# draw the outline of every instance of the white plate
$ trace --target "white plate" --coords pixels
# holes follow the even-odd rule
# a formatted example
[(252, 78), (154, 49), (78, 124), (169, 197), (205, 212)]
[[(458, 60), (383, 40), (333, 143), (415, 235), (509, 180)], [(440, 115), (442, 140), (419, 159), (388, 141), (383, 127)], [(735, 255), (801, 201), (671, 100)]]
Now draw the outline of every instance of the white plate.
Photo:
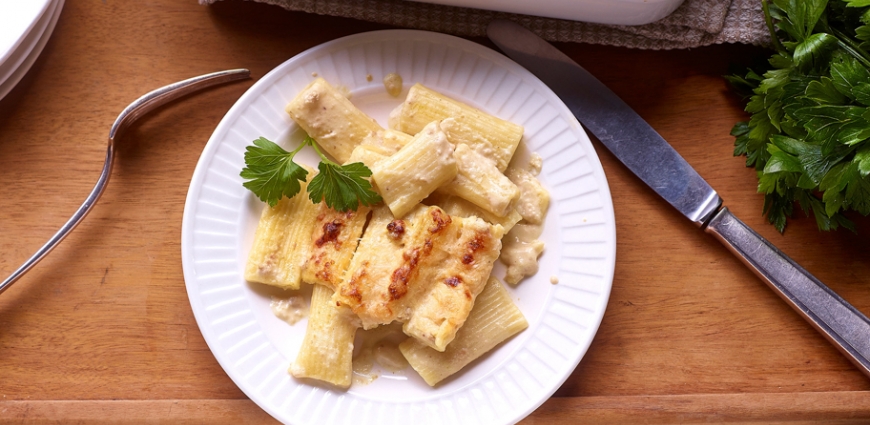
[(63, 8), (64, 0), (55, 0), (48, 3), (45, 13), (41, 15), (24, 39), (18, 45), (16, 49), (7, 56), (5, 62), (0, 63), (0, 99), (4, 98), (19, 82), (37, 59), (51, 35)]
[(25, 38), (33, 31), (42, 16), (45, 15), (53, 0), (29, 0), (25, 1), (17, 0), (0, 0), (0, 64), (3, 64), (12, 53), (16, 51)]
[[(205, 147), (190, 184), (182, 225), (182, 261), (187, 290), (198, 325), (213, 354), (233, 381), (256, 403), (280, 421), (296, 424), (406, 424), (511, 423), (520, 420), (544, 402), (574, 370), (596, 333), (610, 293), (615, 259), (615, 226), (609, 189), (600, 163), (585, 132), (563, 104), (543, 83), (509, 59), (483, 46), (452, 36), (421, 31), (393, 30), (353, 35), (312, 48), (283, 63), (254, 84), (227, 113)], [(291, 326), (274, 317), (269, 308), (271, 291), (263, 285), (247, 283), (241, 275), (262, 204), (243, 187), (239, 172), (244, 165), (243, 152), (257, 137), (263, 136), (287, 147), (298, 141), (296, 127), (283, 108), (315, 75), (348, 89), (356, 105), (385, 125), (388, 111), (401, 101), (386, 94), (381, 77), (394, 71), (403, 77), (406, 91), (416, 81), (526, 127), (525, 143), (545, 159), (541, 178), (553, 198), (542, 238), (546, 244), (539, 273), (510, 291), (530, 323), (530, 327), (436, 388), (430, 388), (413, 371), (403, 374), (385, 374), (371, 384), (340, 391), (294, 380), (286, 371), (300, 347), (306, 325), (304, 321)], [(313, 154), (301, 158), (314, 165)]]

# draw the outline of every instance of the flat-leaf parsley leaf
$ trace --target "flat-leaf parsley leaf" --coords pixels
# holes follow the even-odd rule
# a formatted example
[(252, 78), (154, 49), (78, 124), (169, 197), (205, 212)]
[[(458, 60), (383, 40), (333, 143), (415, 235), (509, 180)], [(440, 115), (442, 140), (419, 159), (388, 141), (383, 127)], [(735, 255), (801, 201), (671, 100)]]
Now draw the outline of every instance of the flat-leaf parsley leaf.
[(329, 207), (339, 211), (356, 210), (359, 204), (370, 206), (381, 202), (381, 198), (373, 189), (370, 182), (364, 178), (372, 176), (372, 171), (361, 162), (340, 165), (329, 160), (312, 140), (312, 145), (322, 159), (318, 166), (319, 173), (313, 178), (308, 187), (309, 197), (315, 204), (323, 200)]
[(262, 136), (253, 141), (253, 145), (247, 147), (244, 157), (246, 166), (239, 175), (246, 180), (242, 185), (249, 189), (262, 201), (273, 207), (285, 196), (291, 198), (301, 191), (301, 182), (307, 181), (308, 171), (293, 161), (294, 156), (305, 146), (311, 145), (322, 159), (318, 167), (319, 172), (308, 185), (307, 190), (311, 201), (315, 203), (325, 202), (327, 206), (337, 211), (345, 212), (351, 210), (356, 211), (360, 205), (371, 206), (382, 201), (380, 197), (366, 178), (371, 176), (372, 172), (362, 163), (355, 163), (340, 165), (328, 159), (320, 150), (313, 138), (306, 136), (302, 143), (290, 153)]
[(768, 68), (726, 77), (737, 89), (750, 89), (745, 110), (751, 114), (749, 121), (736, 124), (731, 133), (735, 138), (734, 156), (746, 156), (746, 165), (755, 168), (759, 181), (757, 190), (765, 195), (763, 213), (781, 233), (796, 204), (808, 215), (814, 216), (820, 230), (832, 230), (841, 226), (854, 230), (854, 224), (842, 214), (850, 210), (867, 216), (870, 212), (870, 80), (870, 0), (772, 0), (762, 0), (762, 6), (776, 53), (771, 56)]
[(248, 146), (244, 155), (246, 166), (239, 175), (246, 180), (242, 185), (250, 190), (262, 201), (274, 207), (283, 196), (290, 198), (294, 196), (301, 190), (300, 181), (305, 181), (308, 171), (294, 162), (293, 157), (306, 143), (302, 144), (292, 152), (288, 152), (276, 144), (265, 138), (261, 137), (253, 141), (253, 146)]

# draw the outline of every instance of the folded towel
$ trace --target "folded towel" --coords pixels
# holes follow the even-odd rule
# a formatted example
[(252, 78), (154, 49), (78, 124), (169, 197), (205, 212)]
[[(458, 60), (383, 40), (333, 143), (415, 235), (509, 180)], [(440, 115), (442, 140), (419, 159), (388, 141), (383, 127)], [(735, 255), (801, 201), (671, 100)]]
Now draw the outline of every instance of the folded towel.
[[(738, 43), (760, 45), (770, 45), (769, 38), (759, 0), (686, 0), (671, 15), (650, 24), (635, 26), (597, 24), (475, 9), (400, 0), (253, 0), (259, 2), (276, 5), (289, 10), (364, 20), (402, 27), (434, 31), (470, 37), (484, 36), (487, 23), (494, 19), (508, 19), (518, 22), (547, 40), (561, 42), (577, 42), (645, 49), (672, 49), (689, 48), (722, 43)], [(202, 4), (210, 4), (219, 0), (198, 0)]]

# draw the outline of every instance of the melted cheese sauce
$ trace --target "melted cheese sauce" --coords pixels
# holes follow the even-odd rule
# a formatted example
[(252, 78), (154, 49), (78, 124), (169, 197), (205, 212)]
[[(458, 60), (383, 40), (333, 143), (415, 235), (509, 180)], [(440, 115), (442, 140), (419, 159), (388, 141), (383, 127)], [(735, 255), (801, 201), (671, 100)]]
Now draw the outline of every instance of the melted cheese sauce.
[(538, 240), (543, 230), (543, 224), (549, 204), (549, 194), (536, 177), (540, 173), (542, 165), (542, 158), (536, 153), (532, 153), (525, 161), (519, 160), (512, 161), (504, 174), (520, 189), (520, 195), (514, 206), (523, 218), (521, 222), (513, 227), (502, 240), (502, 248), (500, 261), (507, 266), (504, 281), (514, 286), (526, 277), (538, 273), (538, 258), (544, 250), (544, 243)]
[(388, 94), (394, 97), (397, 97), (401, 94), (403, 86), (403, 81), (401, 76), (395, 73), (388, 73), (383, 79), (383, 83), (386, 90)]
[(549, 205), (549, 195), (536, 176), (540, 173), (541, 161), (540, 156), (533, 153), (528, 162), (524, 167), (520, 167), (512, 165), (507, 169), (505, 173), (510, 180), (520, 189), (520, 195), (515, 206), (517, 210), (526, 222), (540, 225), (543, 221)]
[(520, 282), (524, 278), (534, 274), (539, 270), (537, 259), (544, 249), (544, 243), (537, 239), (541, 234), (543, 229), (541, 224), (516, 224), (502, 240), (502, 249), (500, 259), (507, 267), (504, 279), (507, 283), (514, 285)]
[(379, 327), (369, 330), (359, 330), (357, 340), (362, 342), (358, 344), (353, 359), (353, 384), (360, 385), (370, 384), (380, 376), (375, 367), (377, 365), (378, 369), (398, 375), (408, 368), (409, 364), (400, 351), (398, 347), (399, 342), (405, 337), (399, 324), (394, 324)]
[(288, 298), (283, 298), (271, 297), (270, 307), (275, 316), (291, 325), (295, 324), (301, 319), (306, 317), (308, 313), (308, 304), (303, 296), (292, 296)]

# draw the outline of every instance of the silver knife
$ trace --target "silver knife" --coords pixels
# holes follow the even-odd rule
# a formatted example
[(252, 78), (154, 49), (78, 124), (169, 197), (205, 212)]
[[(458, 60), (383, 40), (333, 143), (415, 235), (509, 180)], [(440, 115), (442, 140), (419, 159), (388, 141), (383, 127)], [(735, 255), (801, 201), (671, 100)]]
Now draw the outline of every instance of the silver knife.
[(505, 54), (533, 73), (555, 92), (584, 126), (593, 134), (627, 167), (651, 188), (695, 224), (718, 239), (859, 368), (865, 375), (870, 376), (870, 320), (846, 301), (733, 215), (724, 207), (717, 193), (657, 132), (613, 92), (591, 74), (553, 46), (530, 31), (511, 21), (498, 20), (490, 23), (487, 29), (488, 36)]

